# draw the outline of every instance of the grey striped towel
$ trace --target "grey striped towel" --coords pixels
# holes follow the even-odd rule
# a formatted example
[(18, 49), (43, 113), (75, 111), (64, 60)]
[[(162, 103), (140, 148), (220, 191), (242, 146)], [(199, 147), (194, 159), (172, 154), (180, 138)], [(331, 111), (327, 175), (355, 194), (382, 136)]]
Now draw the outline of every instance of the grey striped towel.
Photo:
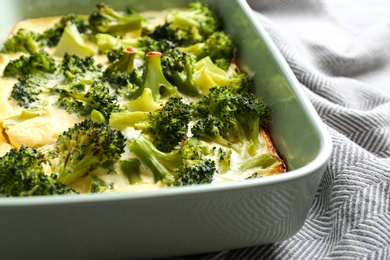
[(303, 227), (296, 235), (285, 241), (275, 244), (227, 251), (194, 257), (204, 259), (385, 259), (390, 259), (390, 26), (390, 15), (388, 21), (361, 32), (356, 32), (338, 22), (327, 12), (324, 4), (317, 0), (247, 0), (255, 13), (257, 19), (266, 29), (286, 59), (320, 116), (327, 126), (333, 140), (334, 150), (326, 171), (307, 219)]

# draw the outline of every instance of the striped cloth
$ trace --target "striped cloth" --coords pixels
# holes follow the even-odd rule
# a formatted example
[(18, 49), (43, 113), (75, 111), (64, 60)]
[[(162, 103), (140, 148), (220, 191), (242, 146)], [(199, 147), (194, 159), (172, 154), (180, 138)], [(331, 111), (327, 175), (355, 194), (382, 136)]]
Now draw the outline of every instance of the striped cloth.
[(356, 32), (338, 22), (331, 16), (322, 2), (317, 0), (248, 0), (258, 20), (267, 30), (286, 59), (320, 116), (327, 126), (333, 140), (334, 151), (304, 226), (296, 235), (285, 241), (275, 244), (227, 251), (199, 256), (190, 259), (361, 259), (390, 259), (390, 15), (387, 23), (382, 23), (361, 32)]

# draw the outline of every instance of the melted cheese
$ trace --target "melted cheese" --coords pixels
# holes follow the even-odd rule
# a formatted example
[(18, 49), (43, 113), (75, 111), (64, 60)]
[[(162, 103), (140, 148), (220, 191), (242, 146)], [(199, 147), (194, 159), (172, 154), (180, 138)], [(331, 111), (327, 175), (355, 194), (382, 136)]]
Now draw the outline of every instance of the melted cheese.
[(58, 136), (63, 132), (81, 120), (77, 117), (69, 114), (64, 110), (53, 107), (48, 110), (49, 112), (44, 114), (44, 115), (25, 120), (8, 128), (5, 131), (12, 146), (17, 147), (24, 145), (30, 146), (36, 148), (49, 144), (53, 144)]

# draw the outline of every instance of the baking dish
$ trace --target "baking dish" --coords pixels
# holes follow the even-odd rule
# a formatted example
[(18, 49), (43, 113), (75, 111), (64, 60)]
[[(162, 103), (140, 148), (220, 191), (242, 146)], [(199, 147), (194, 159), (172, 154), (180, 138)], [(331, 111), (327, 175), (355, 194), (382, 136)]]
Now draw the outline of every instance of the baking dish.
[[(325, 128), (313, 107), (305, 95), (293, 73), (262, 26), (255, 20), (247, 3), (243, 0), (225, 1), (211, 0), (207, 1), (222, 18), (226, 31), (232, 38), (238, 49), (238, 63), (249, 73), (253, 74), (257, 93), (262, 100), (270, 106), (273, 112), (273, 119), (269, 127), (272, 139), (279, 152), (286, 160), (288, 172), (280, 175), (225, 184), (184, 187), (132, 193), (101, 194), (0, 199), (0, 259), (123, 259), (160, 258), (209, 252), (266, 244), (284, 240), (295, 234), (303, 225), (331, 153), (332, 142)], [(3, 42), (14, 23), (22, 19), (35, 17), (61, 15), (71, 12), (88, 13), (98, 1), (79, 1), (10, 0), (2, 2), (3, 6), (0, 10), (1, 23), (0, 38)], [(130, 6), (139, 11), (188, 6), (189, 1), (179, 0), (167, 1), (147, 0), (140, 2), (135, 0), (111, 1), (105, 1), (120, 10)]]

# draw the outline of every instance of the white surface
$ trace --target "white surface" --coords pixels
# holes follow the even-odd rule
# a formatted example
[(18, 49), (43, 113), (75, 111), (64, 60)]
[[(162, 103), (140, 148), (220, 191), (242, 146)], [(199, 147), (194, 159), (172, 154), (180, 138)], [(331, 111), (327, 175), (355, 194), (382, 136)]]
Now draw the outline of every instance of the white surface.
[(358, 30), (364, 30), (370, 28), (376, 24), (381, 23), (386, 21), (390, 23), (390, 0), (323, 0), (324, 3), (333, 14), (340, 20), (350, 25)]

